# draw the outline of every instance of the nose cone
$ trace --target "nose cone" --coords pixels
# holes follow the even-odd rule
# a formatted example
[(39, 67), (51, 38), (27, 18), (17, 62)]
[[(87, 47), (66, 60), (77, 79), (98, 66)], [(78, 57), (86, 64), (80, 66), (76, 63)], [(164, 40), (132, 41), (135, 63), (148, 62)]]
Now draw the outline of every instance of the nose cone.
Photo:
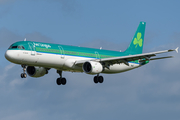
[(5, 57), (8, 61), (13, 62), (15, 60), (15, 56), (13, 51), (11, 50), (7, 50), (5, 54)]

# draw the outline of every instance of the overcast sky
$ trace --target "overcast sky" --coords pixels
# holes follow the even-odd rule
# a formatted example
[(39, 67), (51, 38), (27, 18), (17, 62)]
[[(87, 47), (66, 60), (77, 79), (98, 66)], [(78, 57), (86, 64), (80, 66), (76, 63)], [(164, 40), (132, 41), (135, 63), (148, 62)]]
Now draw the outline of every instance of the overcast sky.
[(176, 57), (169, 59), (153, 61), (147, 65), (124, 73), (110, 75), (103, 75), (105, 80), (103, 84), (93, 84), (93, 76), (82, 73), (76, 73), (64, 72), (63, 75), (67, 80), (67, 86), (56, 86), (56, 78), (59, 77), (55, 70), (51, 69), (48, 74), (40, 78), (33, 78), (21, 79), (20, 76), (22, 69), (20, 65), (16, 65), (7, 61), (4, 57), (4, 53), (11, 44), (17, 41), (22, 41), (25, 37), (28, 40), (82, 46), (115, 50), (125, 50), (128, 46), (141, 20), (147, 22), (146, 27), (144, 48), (144, 52), (151, 52), (159, 50), (174, 49), (180, 46), (180, 22), (179, 9), (180, 1), (178, 0), (165, 1), (159, 0), (153, 0), (149, 1), (143, 0), (127, 0), (125, 1), (115, 0), (36, 0), (0, 0), (0, 91), (0, 119), (3, 120), (60, 120), (130, 120), (134, 119), (139, 120), (179, 120), (180, 116), (180, 55), (175, 52), (164, 54), (162, 55), (172, 55)]

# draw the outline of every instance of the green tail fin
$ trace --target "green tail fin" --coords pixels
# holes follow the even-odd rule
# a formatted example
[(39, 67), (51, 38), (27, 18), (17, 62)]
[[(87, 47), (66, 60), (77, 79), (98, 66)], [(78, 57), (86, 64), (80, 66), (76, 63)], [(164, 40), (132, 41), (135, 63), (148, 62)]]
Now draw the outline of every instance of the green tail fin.
[(145, 30), (146, 23), (144, 22), (140, 22), (140, 23), (132, 40), (129, 46), (125, 52), (125, 53), (133, 55), (134, 54), (141, 54), (143, 49), (144, 38)]

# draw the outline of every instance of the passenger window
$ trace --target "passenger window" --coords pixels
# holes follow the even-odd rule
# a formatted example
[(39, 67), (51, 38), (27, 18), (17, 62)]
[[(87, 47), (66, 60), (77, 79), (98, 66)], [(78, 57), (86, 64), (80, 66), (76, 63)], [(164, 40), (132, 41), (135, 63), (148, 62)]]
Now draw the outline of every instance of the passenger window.
[(25, 49), (23, 45), (22, 48), (23, 49)]

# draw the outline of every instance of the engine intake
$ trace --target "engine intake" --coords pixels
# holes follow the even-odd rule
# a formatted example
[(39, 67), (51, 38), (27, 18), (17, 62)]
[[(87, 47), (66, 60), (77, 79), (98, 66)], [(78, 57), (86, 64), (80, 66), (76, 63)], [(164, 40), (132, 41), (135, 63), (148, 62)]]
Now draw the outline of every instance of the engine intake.
[(83, 66), (83, 71), (88, 74), (97, 74), (102, 72), (103, 70), (103, 65), (102, 67), (101, 63), (92, 61), (88, 61), (84, 63)]
[(47, 70), (43, 67), (42, 67), (28, 66), (26, 72), (27, 70), (28, 75), (32, 77), (40, 77), (44, 76), (47, 72)]

